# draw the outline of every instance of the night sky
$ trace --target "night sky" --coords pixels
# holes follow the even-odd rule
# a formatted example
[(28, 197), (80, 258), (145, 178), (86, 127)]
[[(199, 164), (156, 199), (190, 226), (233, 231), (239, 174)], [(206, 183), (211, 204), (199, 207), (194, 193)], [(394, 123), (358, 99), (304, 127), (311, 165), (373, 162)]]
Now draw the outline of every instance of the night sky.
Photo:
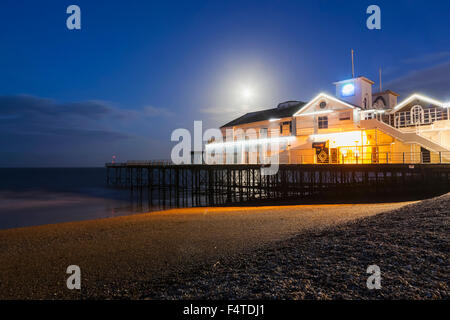
[[(203, 120), (204, 128), (217, 127), (248, 111), (275, 107), (280, 101), (293, 100), (307, 101), (322, 91), (334, 93), (332, 82), (351, 78), (350, 48), (355, 50), (356, 74), (365, 76), (377, 82), (373, 89), (378, 88), (378, 68), (383, 68), (383, 89), (390, 89), (401, 94), (400, 101), (415, 91), (445, 101), (450, 101), (450, 1), (444, 1), (242, 1), (92, 1), (39, 1), (1, 0), (0, 9), (0, 166), (12, 167), (29, 166), (101, 166), (115, 154), (119, 160), (168, 159), (174, 143), (170, 141), (171, 132), (177, 128), (193, 129), (193, 120)], [(367, 30), (366, 25), (366, 7), (375, 3), (381, 7), (381, 30)], [(81, 7), (81, 30), (68, 30), (66, 26), (66, 9), (71, 3)]]

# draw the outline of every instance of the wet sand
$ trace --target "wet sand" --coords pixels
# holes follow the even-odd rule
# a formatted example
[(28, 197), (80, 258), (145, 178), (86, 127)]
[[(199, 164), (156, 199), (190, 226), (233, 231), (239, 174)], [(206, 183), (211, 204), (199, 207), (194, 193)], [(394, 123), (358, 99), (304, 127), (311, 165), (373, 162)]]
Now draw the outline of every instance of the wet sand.
[[(178, 209), (105, 219), (4, 230), (0, 231), (0, 298), (33, 299), (124, 298), (140, 298), (151, 295), (148, 289), (151, 283), (177, 280), (178, 275), (193, 269), (202, 264), (214, 264), (223, 257), (228, 257), (279, 241), (309, 230), (319, 230), (360, 218), (399, 208), (407, 204), (402, 203), (340, 205), (307, 205), (272, 207), (194, 208)], [(69, 291), (66, 287), (66, 268), (70, 265), (80, 265), (82, 276), (82, 290)]]
[(0, 230), (6, 229), (37, 226), (52, 223), (61, 223), (106, 218), (136, 213), (131, 206), (129, 200), (119, 200), (111, 198), (74, 193), (56, 192), (34, 191), (10, 192), (0, 191)]

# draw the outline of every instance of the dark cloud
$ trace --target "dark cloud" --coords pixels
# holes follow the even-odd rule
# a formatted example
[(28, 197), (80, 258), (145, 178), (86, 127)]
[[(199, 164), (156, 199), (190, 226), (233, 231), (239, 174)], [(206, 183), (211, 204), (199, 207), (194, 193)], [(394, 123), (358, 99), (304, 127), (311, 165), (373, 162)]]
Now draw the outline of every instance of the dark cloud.
[(386, 89), (390, 89), (397, 92), (402, 95), (401, 99), (415, 92), (424, 94), (440, 100), (446, 101), (450, 100), (450, 61), (425, 68), (412, 71), (405, 75), (392, 80), (385, 83), (384, 86)]
[(63, 117), (69, 115), (76, 115), (82, 117), (96, 119), (109, 114), (113, 113), (113, 109), (101, 101), (90, 101), (66, 103), (58, 103), (50, 99), (24, 95), (18, 96), (0, 96), (0, 116), (10, 115), (17, 116), (43, 117), (47, 116), (58, 117)]
[(449, 59), (450, 57), (450, 51), (441, 51), (437, 52), (432, 52), (424, 54), (419, 56), (406, 59), (403, 60), (402, 63), (409, 64), (428, 64), (433, 63), (435, 64)]
[(141, 132), (137, 133), (137, 128), (144, 128), (149, 127), (147, 119), (157, 116), (166, 116), (171, 115), (163, 109), (151, 108), (144, 108), (140, 110), (126, 110), (114, 107), (104, 101), (87, 101), (63, 103), (49, 99), (32, 96), (20, 95), (22, 96), (0, 96), (0, 166), (29, 165), (54, 165), (57, 158), (61, 165), (77, 163), (81, 165), (98, 165), (94, 159), (105, 159), (100, 164), (110, 159), (111, 155), (121, 152), (131, 158), (135, 157), (144, 158), (161, 157), (161, 155), (152, 156), (150, 152), (157, 149), (149, 147), (145, 148), (141, 147), (157, 143), (150, 139), (148, 134)]
[(174, 113), (165, 108), (158, 108), (151, 106), (147, 106), (143, 108), (142, 112), (145, 116), (150, 117), (155, 117), (160, 116), (167, 117), (171, 117), (175, 115)]
[(87, 101), (83, 102), (80, 102), (60, 105), (57, 111), (61, 114), (70, 114), (93, 119), (98, 119), (110, 115), (114, 114), (114, 109), (113, 109), (102, 102), (96, 101)]
[(58, 103), (50, 99), (41, 98), (32, 96), (0, 96), (0, 132), (5, 133), (44, 135), (52, 135), (50, 134), (78, 137), (88, 137), (94, 139), (98, 137), (110, 137), (116, 139), (126, 138), (127, 135), (115, 132), (97, 128), (100, 120), (115, 116), (119, 112), (113, 108), (102, 102), (96, 101), (92, 101), (65, 103)]
[(127, 139), (131, 137), (126, 134), (118, 132), (102, 130), (80, 129), (53, 128), (52, 128), (44, 129), (40, 132), (47, 134), (58, 136), (69, 137), (83, 137), (95, 140), (110, 140)]

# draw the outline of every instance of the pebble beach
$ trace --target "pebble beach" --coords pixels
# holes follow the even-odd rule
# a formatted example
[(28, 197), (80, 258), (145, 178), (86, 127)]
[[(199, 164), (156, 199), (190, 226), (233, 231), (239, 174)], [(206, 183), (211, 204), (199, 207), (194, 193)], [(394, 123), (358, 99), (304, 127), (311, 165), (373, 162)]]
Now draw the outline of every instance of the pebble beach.
[[(418, 202), (335, 205), (311, 205), (268, 207), (202, 208), (178, 209), (113, 218), (4, 230), (0, 231), (0, 299), (7, 299), (362, 299), (447, 299), (449, 295), (448, 271), (450, 194)], [(381, 268), (382, 290), (368, 290), (366, 286), (366, 267), (374, 263)], [(66, 268), (70, 265), (80, 265), (82, 277), (81, 290), (68, 290), (66, 286)]]
[[(193, 273), (184, 275), (166, 287), (159, 286), (148, 298), (167, 299), (421, 299), (450, 299), (450, 266), (449, 262), (450, 244), (450, 193), (438, 198), (427, 200), (392, 211), (324, 230), (307, 232), (269, 246), (229, 259), (222, 259), (212, 266), (204, 266)], [(381, 288), (369, 290), (366, 283), (368, 277), (367, 266), (376, 264), (381, 269)]]

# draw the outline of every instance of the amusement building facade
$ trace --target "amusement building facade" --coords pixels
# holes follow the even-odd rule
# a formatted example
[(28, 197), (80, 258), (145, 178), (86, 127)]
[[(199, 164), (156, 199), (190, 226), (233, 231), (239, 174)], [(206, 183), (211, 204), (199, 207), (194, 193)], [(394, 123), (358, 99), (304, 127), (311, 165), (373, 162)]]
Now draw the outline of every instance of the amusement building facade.
[[(215, 157), (215, 163), (256, 164), (264, 162), (261, 154), (269, 152), (263, 145), (274, 138), (279, 144), (277, 151), (279, 163), (292, 164), (372, 164), (395, 163), (450, 163), (450, 109), (448, 104), (419, 94), (415, 94), (398, 103), (398, 94), (389, 90), (373, 93), (372, 89), (374, 82), (364, 77), (358, 77), (347, 80), (336, 82), (336, 95), (320, 94), (308, 102), (290, 101), (281, 103), (275, 108), (246, 114), (222, 126), (223, 142), (211, 141), (206, 145), (206, 153), (211, 148), (223, 153), (220, 157)], [(225, 145), (232, 148), (219, 148)]]

